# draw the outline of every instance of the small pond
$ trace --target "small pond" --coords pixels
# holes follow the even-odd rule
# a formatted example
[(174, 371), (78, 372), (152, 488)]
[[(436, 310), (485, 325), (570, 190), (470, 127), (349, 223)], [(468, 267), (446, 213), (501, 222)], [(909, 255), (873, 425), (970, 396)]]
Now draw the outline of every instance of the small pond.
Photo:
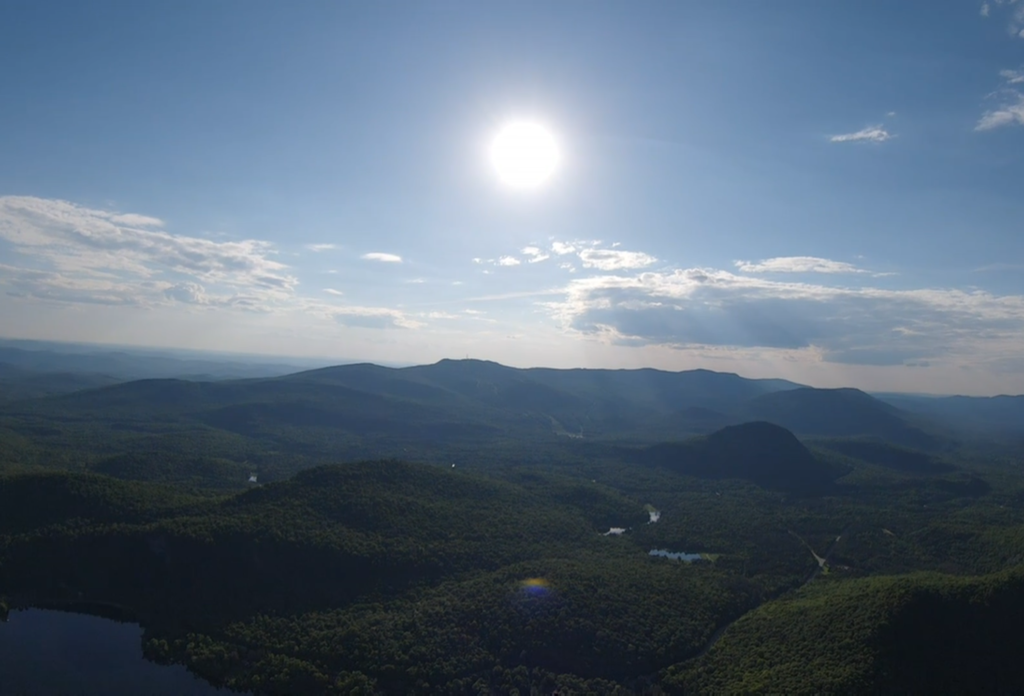
[(143, 658), (141, 641), (142, 629), (137, 625), (88, 615), (53, 610), (30, 609), (11, 611), (8, 622), (0, 624), (0, 690), (5, 695), (60, 696), (201, 696), (232, 693), (214, 687), (194, 676), (181, 666), (162, 666)]

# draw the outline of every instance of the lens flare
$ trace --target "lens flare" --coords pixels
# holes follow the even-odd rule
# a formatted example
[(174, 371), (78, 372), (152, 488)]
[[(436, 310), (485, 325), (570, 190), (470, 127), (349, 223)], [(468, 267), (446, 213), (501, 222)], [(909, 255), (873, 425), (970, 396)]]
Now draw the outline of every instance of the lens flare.
[(526, 593), (537, 596), (547, 594), (551, 588), (550, 584), (545, 578), (529, 578), (521, 582), (521, 587)]

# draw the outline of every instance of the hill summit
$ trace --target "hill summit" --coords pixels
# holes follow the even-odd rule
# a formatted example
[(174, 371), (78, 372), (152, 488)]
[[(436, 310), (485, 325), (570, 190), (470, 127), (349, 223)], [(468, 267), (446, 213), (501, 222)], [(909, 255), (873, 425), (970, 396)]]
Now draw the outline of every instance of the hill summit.
[(807, 491), (820, 489), (835, 480), (842, 472), (818, 460), (789, 430), (769, 422), (757, 421), (723, 428), (707, 436), (676, 443), (665, 443), (652, 446), (641, 451), (640, 461), (647, 464), (667, 467), (681, 474), (702, 478), (717, 479), (731, 478), (748, 480), (764, 488)]

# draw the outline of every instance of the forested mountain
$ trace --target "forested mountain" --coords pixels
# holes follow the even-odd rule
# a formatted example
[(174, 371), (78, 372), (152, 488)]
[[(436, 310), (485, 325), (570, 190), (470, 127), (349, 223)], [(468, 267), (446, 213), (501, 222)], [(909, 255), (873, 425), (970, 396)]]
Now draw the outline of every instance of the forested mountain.
[(59, 418), (69, 424), (90, 422), (96, 428), (115, 421), (123, 425), (163, 422), (204, 427), (243, 437), (269, 440), (295, 448), (296, 440), (329, 440), (334, 456), (355, 457), (371, 455), (403, 456), (409, 445), (438, 447), (437, 457), (449, 457), (457, 447), (498, 441), (572, 438), (658, 442), (752, 420), (770, 421), (802, 435), (873, 436), (916, 447), (935, 447), (938, 440), (910, 423), (903, 412), (856, 390), (816, 390), (779, 380), (755, 380), (701, 370), (675, 373), (652, 370), (583, 370), (515, 369), (484, 361), (445, 361), (432, 365), (397, 369), (365, 364), (326, 368), (277, 378), (210, 382), (175, 380), (145, 380), (12, 405), (7, 410), (9, 421)]
[(931, 574), (872, 578), (817, 585), (782, 600), (770, 603), (737, 622), (706, 658), (693, 665), (670, 669), (664, 685), (673, 692), (733, 694), (748, 693), (824, 694), (869, 693), (904, 694), (1010, 694), (1024, 692), (1024, 667), (1019, 658), (1024, 646), (1024, 634), (1018, 629), (1024, 617), (1024, 572), (1020, 568), (977, 578), (960, 578)]
[[(930, 693), (946, 684), (1014, 694), (1022, 684), (1009, 656), (1022, 647), (1012, 632), (1024, 553), (1024, 481), (1019, 450), (974, 450), (924, 418), (855, 390), (822, 390), (703, 371), (519, 370), (481, 361), (446, 361), (410, 369), (351, 364), (271, 378), (215, 381), (139, 380), (5, 404), (0, 410), (0, 608), (57, 607), (134, 619), (145, 627), (143, 646), (151, 660), (180, 663), (213, 683), (258, 694), (463, 694)], [(951, 654), (946, 646), (960, 624), (986, 654), (973, 662)], [(0, 379), (24, 379), (27, 370), (7, 366)], [(944, 665), (932, 675), (922, 668), (937, 659)]]
[(634, 459), (643, 464), (666, 467), (678, 473), (700, 478), (717, 479), (731, 478), (748, 480), (766, 488), (784, 490), (819, 491), (847, 471), (816, 458), (792, 433), (781, 427), (768, 422), (752, 422), (725, 428), (709, 435), (678, 443), (663, 443), (645, 448), (635, 453)]
[(908, 413), (856, 389), (825, 389), (800, 388), (758, 396), (744, 405), (741, 411), (748, 417), (768, 420), (803, 435), (840, 437), (859, 436), (872, 436), (902, 445), (927, 449), (937, 447), (939, 438), (920, 429), (910, 422)]

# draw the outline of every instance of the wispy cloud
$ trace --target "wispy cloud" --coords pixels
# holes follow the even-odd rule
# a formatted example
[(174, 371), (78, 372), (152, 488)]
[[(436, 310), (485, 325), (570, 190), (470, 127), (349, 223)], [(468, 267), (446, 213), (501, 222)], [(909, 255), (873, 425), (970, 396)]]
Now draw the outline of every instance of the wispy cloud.
[(510, 256), (502, 256), (497, 260), (497, 265), (509, 267), (514, 266), (520, 265), (520, 260), (514, 257)]
[(362, 259), (366, 260), (389, 263), (402, 263), (403, 261), (401, 256), (395, 254), (380, 252), (371, 252), (362, 255)]
[(999, 75), (1005, 80), (1004, 86), (992, 94), (989, 98), (998, 100), (999, 104), (994, 108), (987, 111), (982, 115), (975, 127), (975, 131), (985, 131), (1009, 125), (1024, 125), (1024, 91), (1015, 85), (1024, 84), (1024, 68), (1016, 70), (1002, 70)]
[(1013, 125), (1024, 125), (1024, 94), (1017, 93), (1011, 100), (1004, 103), (998, 107), (983, 114), (974, 130), (981, 131), (991, 130), (1002, 126)]
[(317, 253), (336, 249), (338, 247), (332, 243), (321, 243), (317, 244), (308, 244), (303, 247), (310, 251)]
[(829, 138), (830, 142), (838, 143), (851, 142), (869, 142), (880, 143), (891, 139), (896, 136), (890, 134), (882, 125), (866, 126), (859, 131), (851, 133), (833, 135)]
[(1024, 83), (1024, 68), (1017, 70), (1004, 70), (1000, 71), (1000, 76), (1004, 78), (1008, 84), (1019, 84)]
[(979, 13), (983, 17), (1008, 15), (1007, 24), (1007, 30), (1010, 36), (1017, 38), (1024, 38), (1024, 4), (1018, 0), (993, 0), (993, 2), (983, 2)]
[(646, 253), (627, 251), (616, 249), (598, 249), (594, 248), (581, 250), (578, 255), (584, 267), (607, 271), (643, 268), (658, 262), (656, 258)]
[(557, 255), (562, 255), (571, 254), (576, 252), (576, 247), (569, 243), (556, 241), (552, 243), (551, 250)]
[(546, 253), (536, 246), (527, 246), (520, 251), (528, 257), (528, 263), (536, 263), (541, 262), (550, 258), (550, 255)]
[(866, 274), (871, 272), (848, 263), (823, 258), (807, 256), (795, 256), (791, 257), (776, 257), (755, 262), (738, 260), (734, 262), (735, 267), (744, 273), (813, 273), (836, 274)]
[[(364, 328), (413, 327), (422, 325), (397, 309), (370, 307), (345, 307), (298, 294), (298, 280), (287, 266), (275, 259), (276, 249), (271, 243), (257, 240), (221, 241), (170, 233), (161, 220), (145, 215), (92, 209), (65, 201), (28, 197), (0, 197), (0, 241), (8, 243), (17, 263), (0, 264), (0, 288), (7, 297), (27, 302), (134, 307), (149, 310), (172, 307), (268, 314), (313, 315)], [(322, 292), (339, 298), (342, 292), (329, 287)]]
[(115, 294), (124, 292), (126, 304), (150, 305), (173, 301), (201, 304), (233, 303), (244, 305), (270, 304), (291, 297), (298, 282), (286, 265), (273, 258), (277, 250), (267, 242), (248, 240), (223, 242), (169, 233), (158, 218), (92, 209), (61, 200), (0, 196), (0, 236), (34, 268), (20, 267), (20, 274), (7, 278), (7, 285), (16, 284), (21, 295), (70, 302), (77, 292), (83, 301), (112, 300)]
[(382, 329), (393, 328), (412, 329), (424, 327), (424, 323), (410, 318), (401, 311), (389, 308), (350, 306), (349, 307), (331, 308), (328, 313), (340, 324), (354, 328)]

